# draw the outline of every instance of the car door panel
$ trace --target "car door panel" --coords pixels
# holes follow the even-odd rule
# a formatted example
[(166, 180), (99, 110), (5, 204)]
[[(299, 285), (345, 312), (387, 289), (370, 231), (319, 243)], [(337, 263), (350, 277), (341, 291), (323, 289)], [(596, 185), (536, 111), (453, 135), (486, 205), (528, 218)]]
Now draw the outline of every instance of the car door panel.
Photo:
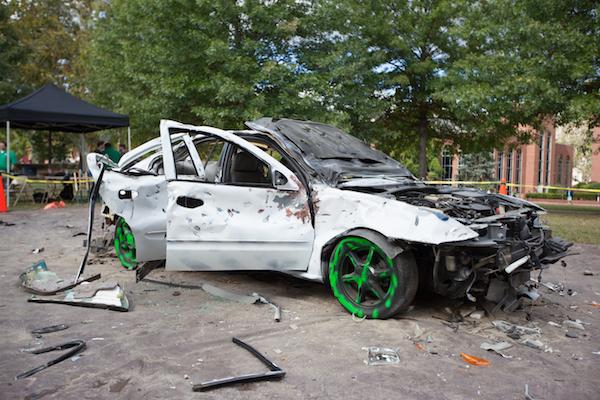
[[(212, 128), (188, 126), (169, 121), (162, 121), (161, 128), (168, 194), (167, 219), (167, 270), (306, 270), (312, 250), (314, 231), (311, 221), (306, 191), (292, 172), (276, 160), (253, 145), (230, 133)], [(286, 181), (278, 188), (260, 187), (176, 179), (174, 164), (169, 144), (170, 136), (169, 129), (174, 127), (179, 131), (186, 129), (213, 135), (253, 155), (284, 177)], [(194, 147), (189, 149), (193, 159), (198, 155)]]

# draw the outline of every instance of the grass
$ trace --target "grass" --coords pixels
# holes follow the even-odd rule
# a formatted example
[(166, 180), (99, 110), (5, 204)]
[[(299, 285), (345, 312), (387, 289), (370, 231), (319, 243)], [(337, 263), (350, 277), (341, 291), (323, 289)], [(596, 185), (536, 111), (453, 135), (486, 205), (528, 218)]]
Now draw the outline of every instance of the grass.
[(600, 207), (579, 206), (567, 205), (552, 205), (544, 204), (543, 206), (549, 213), (542, 217), (543, 222), (551, 227), (554, 236), (559, 236), (567, 240), (577, 243), (600, 245)]

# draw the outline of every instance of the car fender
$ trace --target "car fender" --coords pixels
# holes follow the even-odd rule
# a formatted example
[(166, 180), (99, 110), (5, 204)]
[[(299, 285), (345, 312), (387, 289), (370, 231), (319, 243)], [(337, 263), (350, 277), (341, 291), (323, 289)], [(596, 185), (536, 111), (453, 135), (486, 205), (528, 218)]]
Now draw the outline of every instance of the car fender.
[(315, 225), (315, 239), (313, 251), (307, 272), (299, 275), (304, 278), (323, 281), (322, 270), (322, 250), (334, 239), (353, 229), (365, 229), (376, 232), (391, 240), (434, 245), (445, 243), (462, 241), (480, 236), (476, 232), (452, 218), (447, 216), (436, 210), (415, 206), (389, 198), (355, 191), (338, 189), (321, 184), (313, 186), (313, 195), (316, 212)]

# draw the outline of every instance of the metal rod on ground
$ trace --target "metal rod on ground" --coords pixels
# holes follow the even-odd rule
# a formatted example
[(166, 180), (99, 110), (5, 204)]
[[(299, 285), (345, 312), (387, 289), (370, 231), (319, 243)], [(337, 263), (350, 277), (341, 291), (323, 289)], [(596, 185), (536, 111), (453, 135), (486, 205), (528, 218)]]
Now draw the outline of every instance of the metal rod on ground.
[[(10, 121), (6, 121), (6, 134), (7, 138), (6, 145), (7, 143), (6, 160), (6, 170), (7, 174), (10, 174), (11, 170), (10, 169)], [(10, 179), (8, 176), (6, 179), (6, 204), (9, 209), (10, 207), (10, 189), (9, 191), (10, 186), (9, 181), (10, 183)]]
[(129, 125), (128, 128), (128, 144), (127, 151), (130, 151), (131, 149), (131, 129)]
[(94, 185), (90, 198), (89, 202), (88, 219), (88, 225), (86, 245), (86, 251), (74, 280), (75, 283), (77, 283), (86, 266), (91, 246), (91, 240), (93, 228), (94, 214), (96, 200), (98, 196), (100, 186), (102, 183), (103, 176), (106, 168), (106, 164), (103, 164), (96, 182)]

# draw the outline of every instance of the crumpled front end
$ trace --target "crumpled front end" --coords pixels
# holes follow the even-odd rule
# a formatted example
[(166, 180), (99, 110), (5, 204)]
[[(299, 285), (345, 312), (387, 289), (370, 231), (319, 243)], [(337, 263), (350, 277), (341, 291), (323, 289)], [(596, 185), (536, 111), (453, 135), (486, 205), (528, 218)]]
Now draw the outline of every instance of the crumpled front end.
[(532, 272), (539, 272), (539, 277), (545, 268), (564, 257), (572, 243), (553, 237), (550, 229), (542, 224), (540, 217), (545, 211), (534, 204), (511, 197), (487, 193), (477, 190), (454, 188), (429, 188), (415, 191), (399, 191), (394, 195), (400, 200), (417, 205), (434, 208), (455, 219), (479, 234), (476, 238), (432, 247), (430, 252), (419, 252), (419, 263), (428, 274), (430, 287), (437, 293), (452, 297), (463, 297), (484, 299), (496, 303), (498, 307), (510, 312), (518, 306), (520, 298), (525, 297), (534, 300), (539, 296), (536, 289), (539, 279), (531, 279)]
[(459, 222), (479, 235), (465, 240), (437, 244), (413, 243), (412, 247), (418, 263), (422, 285), (441, 295), (457, 298), (466, 296), (474, 301), (478, 298), (496, 303), (497, 307), (509, 311), (515, 309), (523, 296), (534, 300), (539, 296), (536, 289), (539, 279), (532, 279), (532, 272), (541, 272), (551, 264), (566, 256), (571, 243), (552, 236), (552, 231), (541, 223), (540, 216), (546, 213), (544, 209), (532, 203), (509, 196), (487, 193), (481, 190), (449, 187), (438, 187), (417, 183), (391, 185), (386, 181), (373, 185), (360, 181), (351, 181), (343, 184), (345, 189), (375, 194), (385, 198), (390, 198), (439, 213)]

